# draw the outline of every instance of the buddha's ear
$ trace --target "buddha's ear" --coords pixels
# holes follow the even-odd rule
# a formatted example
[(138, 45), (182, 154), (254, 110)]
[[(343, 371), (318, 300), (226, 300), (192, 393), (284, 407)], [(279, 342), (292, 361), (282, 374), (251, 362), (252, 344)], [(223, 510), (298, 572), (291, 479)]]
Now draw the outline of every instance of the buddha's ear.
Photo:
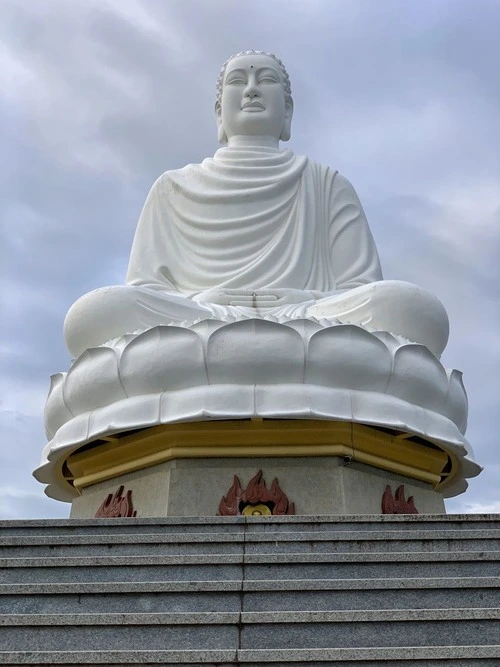
[(289, 140), (291, 136), (291, 124), (293, 113), (293, 101), (291, 98), (285, 101), (285, 113), (284, 120), (280, 137), (280, 140), (284, 142)]
[(216, 121), (218, 129), (218, 139), (219, 143), (224, 144), (228, 143), (228, 139), (222, 123), (222, 117), (221, 106), (218, 100), (215, 105), (215, 109)]

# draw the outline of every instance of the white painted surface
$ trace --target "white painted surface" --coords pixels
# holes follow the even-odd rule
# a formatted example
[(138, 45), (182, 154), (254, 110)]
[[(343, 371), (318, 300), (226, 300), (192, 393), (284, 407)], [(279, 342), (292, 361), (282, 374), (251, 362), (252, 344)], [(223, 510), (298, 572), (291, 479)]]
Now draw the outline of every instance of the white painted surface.
[(406, 430), (435, 441), (455, 452), (461, 461), (461, 474), (446, 491), (452, 496), (466, 489), (465, 478), (479, 473), (480, 468), (469, 459), (472, 451), (464, 436), (468, 404), (458, 371), (446, 371), (437, 360), (448, 340), (448, 316), (439, 301), (416, 286), (398, 281), (383, 281), (377, 251), (359, 200), (351, 184), (335, 171), (279, 148), (279, 140), (289, 138), (293, 107), (287, 77), (279, 62), (263, 54), (246, 54), (232, 59), (222, 74), (216, 112), (220, 139), (229, 145), (201, 163), (163, 174), (152, 188), (141, 215), (131, 253), (127, 285), (100, 288), (76, 301), (65, 320), (65, 340), (76, 360), (68, 373), (55, 375), (45, 411), (49, 442), (34, 476), (48, 485), (47, 494), (69, 501), (73, 493), (60, 474), (61, 463), (72, 450), (105, 434), (166, 423), (251, 417), (339, 419)]

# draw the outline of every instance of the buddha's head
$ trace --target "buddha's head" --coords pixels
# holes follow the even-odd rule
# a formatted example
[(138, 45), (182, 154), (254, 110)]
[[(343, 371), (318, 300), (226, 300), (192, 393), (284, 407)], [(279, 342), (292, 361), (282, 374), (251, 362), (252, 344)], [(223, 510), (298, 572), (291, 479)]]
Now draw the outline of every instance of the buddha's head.
[(282, 141), (288, 141), (290, 137), (293, 108), (290, 80), (283, 64), (275, 55), (259, 51), (244, 51), (232, 56), (223, 64), (217, 82), (217, 97), (215, 107), (219, 141), (225, 144), (232, 136), (269, 136)]

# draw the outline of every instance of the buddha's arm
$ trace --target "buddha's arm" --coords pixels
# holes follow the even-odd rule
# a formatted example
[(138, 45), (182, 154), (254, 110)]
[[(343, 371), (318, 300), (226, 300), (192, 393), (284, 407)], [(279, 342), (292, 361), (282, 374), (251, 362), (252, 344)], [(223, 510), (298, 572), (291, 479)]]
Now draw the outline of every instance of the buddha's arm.
[(355, 288), (362, 285), (382, 280), (382, 272), (377, 250), (364, 212), (358, 197), (353, 187), (345, 177), (337, 173), (334, 178), (330, 199), (329, 243), (331, 260), (336, 283), (336, 290), (346, 290)]
[[(329, 291), (276, 288), (258, 289), (249, 292), (244, 296), (226, 297), (229, 305), (279, 306), (287, 304), (316, 301), (371, 283), (382, 281), (382, 273), (376, 246), (358, 196), (349, 181), (338, 173), (331, 177), (328, 207), (329, 213), (327, 235), (330, 251), (329, 256), (335, 280), (335, 288)], [(270, 303), (271, 298), (274, 302)]]
[[(158, 178), (152, 187), (145, 202), (137, 227), (132, 247), (126, 281), (128, 285), (139, 287), (158, 292), (172, 300), (181, 303), (189, 299), (204, 304), (232, 305), (233, 301), (241, 299), (245, 301), (249, 298), (247, 289), (232, 290), (228, 289), (212, 288), (199, 292), (188, 293), (179, 291), (165, 259), (165, 245), (169, 240), (168, 227), (169, 223), (168, 188), (168, 180), (165, 174)], [(275, 296), (267, 296), (263, 299), (268, 302), (277, 300)]]
[(144, 204), (134, 237), (126, 279), (127, 284), (165, 292), (179, 293), (162, 258), (162, 251), (164, 240), (162, 231), (168, 222), (168, 215), (165, 210), (165, 202), (162, 193), (162, 177), (161, 175), (153, 185)]

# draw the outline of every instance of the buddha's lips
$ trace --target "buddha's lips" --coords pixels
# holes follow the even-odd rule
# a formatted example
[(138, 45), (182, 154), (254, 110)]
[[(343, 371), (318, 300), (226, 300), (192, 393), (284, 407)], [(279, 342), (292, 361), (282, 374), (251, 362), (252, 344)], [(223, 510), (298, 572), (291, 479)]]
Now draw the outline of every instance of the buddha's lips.
[(248, 102), (244, 104), (243, 104), (241, 108), (243, 110), (263, 110), (266, 108), (259, 102)]

